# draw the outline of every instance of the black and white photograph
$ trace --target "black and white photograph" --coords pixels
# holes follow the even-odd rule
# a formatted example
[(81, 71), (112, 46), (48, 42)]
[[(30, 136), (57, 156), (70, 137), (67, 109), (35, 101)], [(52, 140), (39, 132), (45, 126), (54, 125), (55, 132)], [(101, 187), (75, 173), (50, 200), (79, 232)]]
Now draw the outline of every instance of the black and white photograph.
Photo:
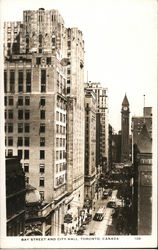
[(1, 114), (0, 127), (1, 141), (0, 149), (1, 177), (0, 246), (6, 248), (30, 248), (96, 248), (157, 247), (157, 241), (157, 59), (157, 1), (152, 0), (0, 0), (0, 57), (1, 61), (0, 78), (0, 110)]

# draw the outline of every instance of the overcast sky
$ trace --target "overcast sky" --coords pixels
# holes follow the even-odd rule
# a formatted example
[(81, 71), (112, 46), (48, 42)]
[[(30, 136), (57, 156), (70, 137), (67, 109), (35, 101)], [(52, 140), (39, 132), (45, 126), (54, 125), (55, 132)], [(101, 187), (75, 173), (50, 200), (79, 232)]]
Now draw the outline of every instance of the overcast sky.
[(41, 7), (48, 9), (58, 9), (65, 21), (65, 27), (78, 27), (83, 33), (83, 37), (85, 41), (85, 81), (87, 81), (87, 70), (88, 72), (88, 80), (94, 82), (100, 82), (104, 87), (108, 88), (109, 104), (109, 120), (116, 132), (121, 128), (121, 104), (126, 92), (130, 105), (131, 117), (134, 115), (142, 115), (143, 105), (143, 95), (146, 95), (145, 102), (146, 106), (156, 107), (156, 102), (157, 84), (156, 80), (157, 68), (157, 36), (156, 32), (157, 28), (157, 0), (0, 0), (1, 13), (1, 17), (5, 21), (22, 21), (23, 10), (35, 10)]

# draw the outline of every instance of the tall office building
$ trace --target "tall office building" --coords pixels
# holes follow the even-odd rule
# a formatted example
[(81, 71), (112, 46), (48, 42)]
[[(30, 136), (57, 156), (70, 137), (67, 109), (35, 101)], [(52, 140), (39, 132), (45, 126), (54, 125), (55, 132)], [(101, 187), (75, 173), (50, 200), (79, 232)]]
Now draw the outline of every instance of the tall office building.
[(70, 28), (72, 29), (67, 29), (68, 47), (67, 55), (69, 59), (69, 64), (67, 68), (67, 188), (68, 192), (72, 194), (71, 199), (70, 208), (72, 208), (74, 218), (78, 218), (79, 210), (83, 207), (84, 199), (84, 113), (84, 52), (84, 43), (83, 39), (82, 32), (76, 28)]
[(92, 205), (92, 201), (95, 195), (96, 183), (96, 96), (94, 91), (93, 90), (89, 90), (85, 87), (85, 182), (84, 186), (85, 188), (84, 192), (85, 202), (87, 206), (91, 206)]
[[(40, 192), (44, 207), (42, 211), (42, 215), (45, 219), (43, 234), (47, 234), (47, 221), (53, 226), (49, 229), (50, 235), (60, 235), (64, 228), (64, 216), (69, 208), (69, 204), (72, 199), (68, 199), (71, 193), (76, 192), (82, 197), (83, 195), (83, 189), (84, 161), (84, 125), (83, 119), (84, 107), (80, 93), (84, 95), (83, 76), (83, 56), (80, 56), (77, 63), (75, 60), (76, 53), (83, 55), (83, 48), (82, 33), (76, 29), (67, 29), (65, 28), (63, 19), (57, 10), (45, 10), (41, 7), (38, 11), (32, 11), (28, 10), (23, 12), (23, 22), (7, 22), (4, 26), (4, 54), (5, 58), (4, 73), (5, 107), (6, 155), (17, 155), (21, 158), (21, 162), (27, 178), (27, 182), (35, 187)], [(68, 101), (72, 98), (76, 103), (75, 110), (72, 114), (73, 118), (73, 133), (70, 141), (68, 130), (71, 120), (69, 117), (70, 109), (67, 105), (67, 92), (69, 95)], [(67, 164), (67, 155), (70, 160), (69, 149), (73, 144), (73, 155), (72, 165)], [(70, 30), (71, 34), (72, 46), (70, 50), (68, 40)], [(67, 76), (71, 79), (71, 83), (67, 82)], [(70, 172), (73, 172), (73, 179), (71, 179)], [(73, 183), (72, 189), (70, 190), (71, 183)], [(78, 205), (74, 203), (77, 208), (78, 211)], [(75, 98), (75, 90), (77, 94)]]
[(124, 162), (128, 162), (129, 160), (129, 116), (130, 112), (129, 107), (129, 103), (126, 95), (126, 93), (122, 103), (122, 107), (121, 114), (122, 114), (121, 119), (121, 161)]
[(107, 88), (103, 88), (100, 83), (95, 83), (89, 82), (85, 84), (85, 87), (90, 90), (94, 90), (94, 91), (96, 95), (96, 166), (98, 169), (101, 165), (102, 169), (103, 173), (104, 172), (108, 171), (108, 165), (109, 161), (108, 159), (109, 155), (108, 150), (108, 126), (109, 122), (108, 107), (108, 90)]

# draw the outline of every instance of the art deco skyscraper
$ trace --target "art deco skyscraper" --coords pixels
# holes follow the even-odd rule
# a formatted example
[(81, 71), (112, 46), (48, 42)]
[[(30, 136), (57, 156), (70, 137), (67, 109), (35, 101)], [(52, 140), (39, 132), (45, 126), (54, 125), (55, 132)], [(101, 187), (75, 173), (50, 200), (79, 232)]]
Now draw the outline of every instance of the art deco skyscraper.
[[(6, 134), (6, 155), (18, 155), (21, 159), (21, 163), (26, 175), (27, 182), (32, 185), (40, 192), (43, 203), (42, 218), (46, 216), (49, 217), (45, 222), (44, 227), (41, 229), (43, 234), (60, 235), (64, 228), (64, 215), (71, 206), (70, 203), (74, 198), (77, 192), (77, 202), (71, 204), (76, 207), (76, 214), (78, 214), (78, 207), (83, 206), (84, 154), (84, 97), (83, 75), (84, 45), (82, 38), (82, 33), (76, 28), (66, 30), (63, 19), (57, 10), (45, 10), (41, 7), (39, 10), (33, 11), (28, 10), (23, 12), (23, 22), (7, 22), (4, 26), (4, 54), (5, 58), (4, 75)], [(72, 100), (73, 113), (70, 110), (70, 100)], [(72, 128), (73, 134), (69, 134), (70, 128)], [(73, 178), (70, 176), (73, 171)], [(78, 61), (74, 60), (77, 56)], [(71, 38), (68, 37), (71, 32)]]

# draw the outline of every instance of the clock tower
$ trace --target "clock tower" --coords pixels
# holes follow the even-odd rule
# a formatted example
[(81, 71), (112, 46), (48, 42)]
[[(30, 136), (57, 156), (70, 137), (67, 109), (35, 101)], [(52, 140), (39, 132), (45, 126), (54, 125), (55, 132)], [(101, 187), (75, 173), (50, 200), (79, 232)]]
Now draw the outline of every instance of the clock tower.
[(121, 162), (128, 162), (129, 160), (129, 114), (130, 112), (129, 107), (129, 103), (126, 95), (126, 93), (122, 103), (122, 107), (121, 114), (122, 114), (121, 119)]

